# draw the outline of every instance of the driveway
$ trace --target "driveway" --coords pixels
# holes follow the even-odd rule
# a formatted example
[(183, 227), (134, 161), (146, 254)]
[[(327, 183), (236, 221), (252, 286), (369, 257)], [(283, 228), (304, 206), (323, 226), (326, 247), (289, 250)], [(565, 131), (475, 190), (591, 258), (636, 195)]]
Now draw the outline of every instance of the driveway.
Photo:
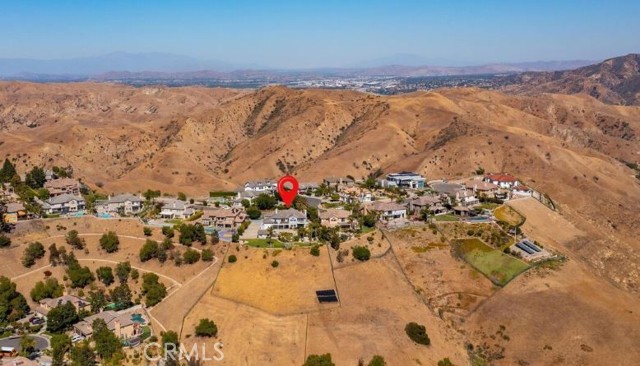
[(257, 238), (258, 230), (259, 230), (261, 226), (263, 221), (261, 219), (257, 220), (251, 220), (250, 224), (244, 232), (241, 238), (244, 239), (253, 239)]
[[(13, 336), (8, 338), (0, 339), (0, 347), (11, 347), (15, 348), (19, 353), (20, 349), (20, 336)], [(49, 340), (42, 336), (32, 335), (28, 335), (34, 339), (36, 344), (35, 348), (39, 350), (43, 350), (49, 347)]]

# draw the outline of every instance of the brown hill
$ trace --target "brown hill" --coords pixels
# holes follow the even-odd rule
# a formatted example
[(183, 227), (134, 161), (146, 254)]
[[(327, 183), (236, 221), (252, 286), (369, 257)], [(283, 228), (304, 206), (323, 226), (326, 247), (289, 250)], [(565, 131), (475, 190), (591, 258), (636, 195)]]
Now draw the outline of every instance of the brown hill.
[(629, 105), (640, 105), (640, 54), (631, 54), (606, 60), (601, 63), (580, 68), (574, 70), (550, 72), (528, 72), (506, 78), (514, 85), (507, 86), (506, 90), (535, 95), (540, 93), (587, 94), (608, 104)]
[(475, 89), (447, 89), (389, 97), (369, 95), (353, 91), (301, 90), (273, 87), (252, 91), (198, 88), (131, 87), (105, 84), (50, 84), (0, 83), (0, 144), (3, 154), (16, 162), (21, 172), (33, 165), (71, 165), (84, 182), (108, 192), (137, 191), (153, 188), (165, 191), (204, 195), (212, 189), (231, 189), (249, 179), (277, 177), (290, 170), (303, 181), (318, 180), (330, 175), (365, 177), (381, 168), (384, 172), (413, 169), (431, 178), (462, 177), (481, 166), (488, 171), (509, 171), (552, 197), (572, 222), (592, 236), (576, 245), (575, 253), (616, 285), (631, 291), (640, 290), (637, 237), (640, 233), (640, 187), (633, 171), (620, 161), (638, 162), (640, 154), (640, 107), (613, 106), (584, 95), (509, 96), (497, 92)]

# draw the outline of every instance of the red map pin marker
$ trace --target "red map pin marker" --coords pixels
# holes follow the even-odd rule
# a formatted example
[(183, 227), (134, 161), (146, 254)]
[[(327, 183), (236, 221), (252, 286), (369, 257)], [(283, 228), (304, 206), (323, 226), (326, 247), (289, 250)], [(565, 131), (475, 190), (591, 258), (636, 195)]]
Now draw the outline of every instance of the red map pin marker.
[[(286, 207), (290, 207), (298, 193), (299, 185), (298, 181), (294, 177), (290, 175), (286, 175), (279, 180), (277, 185), (279, 194), (286, 206)], [(284, 184), (290, 183), (291, 189), (286, 188)]]

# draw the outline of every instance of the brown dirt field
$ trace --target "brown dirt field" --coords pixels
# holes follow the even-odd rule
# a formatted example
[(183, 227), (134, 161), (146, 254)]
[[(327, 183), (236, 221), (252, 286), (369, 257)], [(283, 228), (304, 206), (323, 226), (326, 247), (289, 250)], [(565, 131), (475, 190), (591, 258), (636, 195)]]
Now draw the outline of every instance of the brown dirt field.
[(476, 308), (485, 299), (493, 294), (496, 289), (488, 279), (465, 262), (452, 257), (449, 245), (441, 243), (439, 234), (432, 234), (431, 230), (425, 224), (426, 232), (420, 228), (404, 229), (386, 233), (392, 244), (402, 266), (415, 288), (430, 306), (435, 314), (441, 314), (444, 319), (452, 319), (458, 321)]
[[(207, 346), (219, 341), (223, 342), (224, 360), (214, 364), (224, 366), (250, 366), (259, 365), (300, 366), (304, 361), (305, 339), (307, 316), (303, 314), (283, 316), (272, 315), (253, 307), (220, 298), (209, 293), (194, 307), (185, 320), (182, 340), (190, 350), (192, 344), (205, 342)], [(195, 327), (202, 318), (208, 318), (215, 321), (219, 332), (218, 340), (205, 340), (192, 336), (187, 339), (187, 335), (195, 333)]]
[[(276, 250), (256, 249), (245, 247), (239, 251), (231, 248), (227, 255), (236, 255), (238, 259), (236, 263), (230, 263), (225, 259), (213, 290), (213, 294), (233, 301), (246, 304), (263, 310), (269, 313), (283, 315), (322, 309), (328, 306), (318, 304), (315, 294), (315, 290), (335, 288), (326, 247), (320, 247), (320, 257), (315, 257), (309, 254), (309, 248), (295, 248), (291, 250)], [(276, 259), (279, 263), (278, 268), (272, 268), (271, 264)]]
[[(335, 271), (342, 306), (335, 309), (309, 314), (309, 324), (307, 344), (307, 354), (319, 354), (330, 352), (336, 365), (356, 365), (359, 357), (368, 360), (375, 354), (383, 355), (389, 365), (435, 365), (441, 358), (448, 357), (457, 365), (465, 364), (466, 356), (461, 339), (457, 333), (447, 328), (445, 323), (430, 311), (403, 276), (391, 253), (383, 257), (359, 264), (342, 268)], [(431, 341), (431, 346), (417, 345), (408, 338), (404, 330), (405, 324), (412, 321), (425, 325)]]
[[(330, 255), (334, 268), (338, 268), (359, 262), (352, 256), (352, 248), (355, 246), (362, 246), (366, 247), (370, 250), (372, 258), (382, 255), (389, 249), (389, 243), (383, 238), (379, 229), (366, 234), (362, 234), (359, 238), (357, 237), (342, 243), (340, 245), (339, 251), (348, 251), (349, 255), (345, 256), (342, 263), (338, 262), (337, 258), (338, 252), (330, 248)], [(373, 237), (375, 239), (371, 243), (366, 239), (369, 237)]]

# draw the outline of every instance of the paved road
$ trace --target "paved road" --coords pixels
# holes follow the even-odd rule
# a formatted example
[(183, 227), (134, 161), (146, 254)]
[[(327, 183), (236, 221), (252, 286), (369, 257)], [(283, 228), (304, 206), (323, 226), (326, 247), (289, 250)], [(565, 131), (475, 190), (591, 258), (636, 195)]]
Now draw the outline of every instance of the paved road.
[[(0, 347), (14, 347), (19, 353), (20, 349), (20, 336), (15, 336), (7, 338), (0, 339)], [(49, 340), (42, 336), (30, 335), (30, 337), (34, 338), (36, 343), (36, 349), (43, 350), (49, 347)]]

